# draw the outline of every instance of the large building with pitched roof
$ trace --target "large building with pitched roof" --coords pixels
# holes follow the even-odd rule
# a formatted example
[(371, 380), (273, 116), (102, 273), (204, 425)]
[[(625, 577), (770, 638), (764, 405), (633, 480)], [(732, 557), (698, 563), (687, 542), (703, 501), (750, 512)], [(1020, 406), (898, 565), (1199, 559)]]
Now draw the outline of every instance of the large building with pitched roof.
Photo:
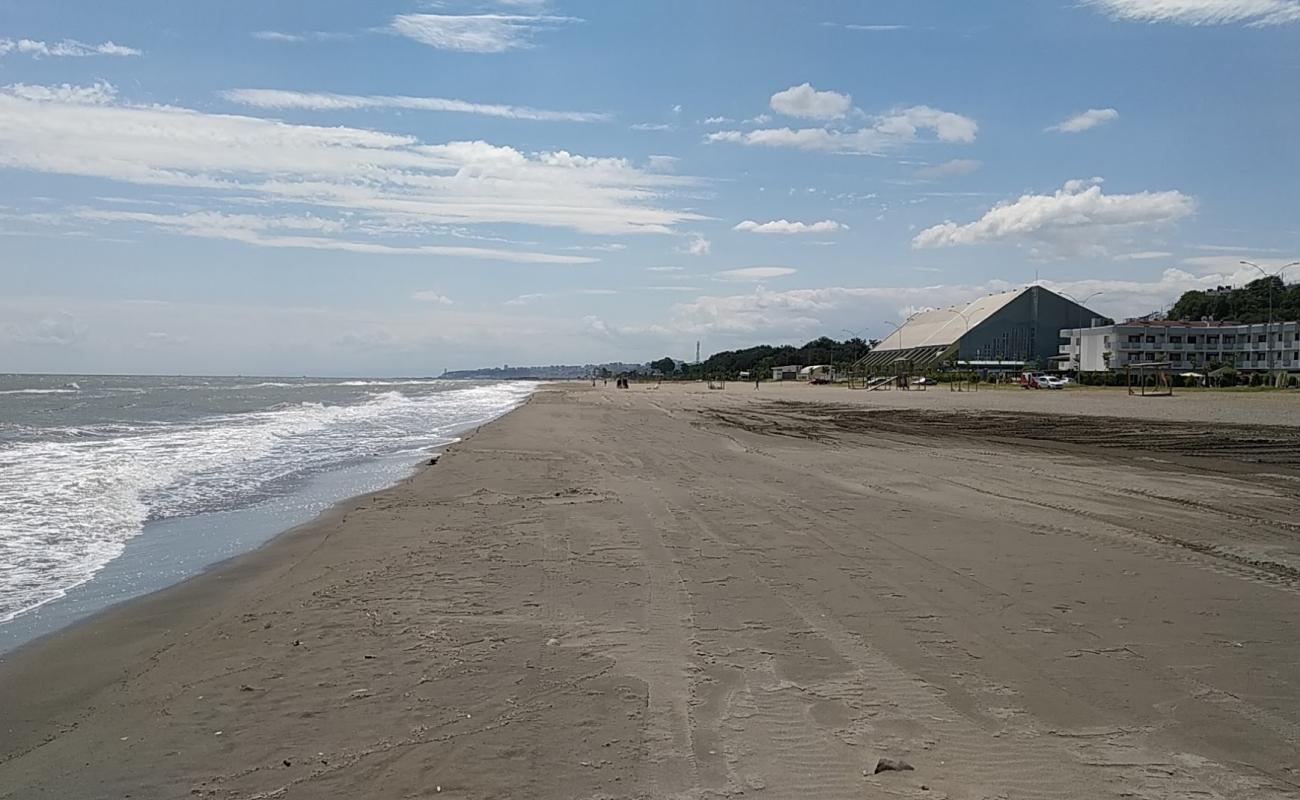
[(857, 368), (872, 372), (919, 372), (950, 364), (985, 370), (1016, 370), (1026, 364), (1036, 364), (1045, 370), (1061, 358), (1061, 346), (1070, 340), (1061, 338), (1062, 329), (1088, 327), (1103, 316), (1067, 298), (1040, 286), (1028, 287), (981, 297), (964, 306), (927, 310), (912, 315), (858, 363)]

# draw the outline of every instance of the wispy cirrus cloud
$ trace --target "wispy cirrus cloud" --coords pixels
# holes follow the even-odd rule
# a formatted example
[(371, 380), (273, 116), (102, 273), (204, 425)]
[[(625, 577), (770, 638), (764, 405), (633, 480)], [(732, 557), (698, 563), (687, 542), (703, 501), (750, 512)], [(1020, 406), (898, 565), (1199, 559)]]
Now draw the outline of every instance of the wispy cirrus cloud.
[(1086, 4), (1095, 8), (1115, 20), (1154, 23), (1170, 23), (1196, 26), (1213, 25), (1244, 24), (1255, 27), (1300, 23), (1300, 3), (1295, 0), (1084, 0)]
[(454, 15), (416, 13), (399, 15), (393, 18), (389, 29), (394, 33), (437, 49), (473, 53), (500, 53), (515, 49), (531, 47), (535, 33), (584, 20), (574, 17), (547, 15), (498, 14)]
[(761, 234), (789, 235), (812, 234), (825, 234), (848, 228), (838, 221), (826, 220), (811, 223), (793, 222), (782, 219), (760, 223), (753, 220), (745, 220), (732, 227), (736, 231)]
[(934, 180), (973, 173), (981, 168), (982, 162), (971, 159), (953, 159), (943, 163), (922, 167), (914, 173), (916, 178), (923, 180)]
[(267, 30), (261, 30), (250, 34), (254, 38), (263, 41), (293, 43), (339, 41), (348, 40), (354, 38), (355, 34), (337, 32), (311, 31), (295, 33)]
[(1073, 133), (1083, 132), (1120, 118), (1117, 110), (1113, 108), (1103, 108), (1101, 109), (1092, 109), (1082, 112), (1046, 129), (1050, 132)]
[(874, 24), (852, 23), (821, 22), (822, 27), (834, 27), (849, 30), (871, 32), (889, 32), (893, 31), (906, 30), (910, 26), (898, 24)]
[(594, 263), (596, 258), (460, 245), (399, 245), (341, 237), (351, 230), (342, 221), (311, 216), (265, 216), (216, 212), (195, 212), (171, 214), (126, 211), (82, 210), (75, 215), (81, 219), (102, 222), (138, 223), (170, 230), (185, 236), (232, 241), (260, 247), (342, 251), (369, 255), (432, 256), (479, 259), (521, 263), (574, 264)]
[(1111, 240), (1137, 229), (1168, 224), (1191, 215), (1195, 209), (1194, 198), (1177, 191), (1142, 192), (1129, 194), (1104, 194), (1099, 177), (1088, 180), (1071, 180), (1053, 194), (1026, 194), (1013, 201), (996, 205), (977, 220), (964, 224), (947, 221), (921, 231), (913, 239), (914, 248), (950, 247), (1003, 241), (1031, 243), (1045, 254), (1087, 252), (1104, 256)]
[(221, 92), (222, 97), (236, 104), (263, 109), (293, 109), (327, 111), (376, 109), (391, 109), (459, 113), (524, 120), (573, 122), (588, 123), (609, 121), (612, 117), (605, 113), (538, 109), (525, 106), (478, 103), (456, 99), (394, 95), (353, 95), (317, 92), (303, 92), (273, 89), (234, 89)]
[(66, 39), (48, 43), (40, 40), (0, 38), (0, 56), (4, 56), (12, 53), (40, 58), (50, 57), (139, 56), (142, 52), (135, 48), (119, 45), (111, 41), (95, 44), (84, 43), (73, 39)]
[(719, 280), (733, 281), (758, 281), (789, 276), (798, 272), (794, 268), (778, 266), (758, 266), (721, 271), (714, 274)]
[(513, 251), (504, 247), (468, 248), (428, 242), (455, 227), (510, 224), (566, 229), (588, 234), (676, 233), (679, 223), (703, 219), (698, 213), (671, 209), (666, 199), (699, 182), (695, 178), (655, 171), (622, 158), (589, 157), (561, 150), (529, 153), (481, 141), (428, 143), (411, 136), (355, 128), (300, 125), (253, 117), (205, 113), (180, 107), (129, 105), (107, 83), (86, 87), (13, 85), (0, 88), (0, 168), (101, 179), (158, 190), (203, 189), (210, 202), (230, 201), (262, 209), (277, 223), (309, 209), (318, 221), (347, 224), (345, 230), (304, 232), (264, 226), (238, 216), (219, 218), (160, 213), (98, 220), (149, 225), (187, 235), (227, 238), (258, 245), (472, 257), (544, 263), (581, 263), (593, 260), (586, 256)]

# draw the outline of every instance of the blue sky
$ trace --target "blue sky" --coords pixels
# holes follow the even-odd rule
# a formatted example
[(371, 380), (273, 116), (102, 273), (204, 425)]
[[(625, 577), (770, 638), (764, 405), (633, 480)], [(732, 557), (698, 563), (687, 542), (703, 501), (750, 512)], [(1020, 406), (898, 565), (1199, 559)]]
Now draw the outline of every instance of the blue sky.
[(857, 332), (878, 337), (908, 313), (1039, 280), (1116, 317), (1165, 307), (1187, 288), (1244, 282), (1257, 274), (1242, 258), (1271, 269), (1300, 256), (1300, 6), (1298, 0), (1094, 0), (1014, 2), (594, 2), (526, 0), (467, 2), (0, 2), (0, 370), (304, 374), (426, 374), (475, 365), (635, 360), (775, 342)]

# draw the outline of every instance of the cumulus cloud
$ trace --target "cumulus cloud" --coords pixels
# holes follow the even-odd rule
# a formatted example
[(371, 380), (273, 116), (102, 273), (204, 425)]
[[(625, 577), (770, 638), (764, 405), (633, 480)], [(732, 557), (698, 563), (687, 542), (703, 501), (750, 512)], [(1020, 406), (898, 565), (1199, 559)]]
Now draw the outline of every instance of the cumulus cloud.
[(1255, 27), (1300, 23), (1300, 3), (1295, 0), (1084, 0), (1087, 4), (1096, 8), (1113, 19), (1149, 23), (1171, 23), (1189, 25), (1221, 25), (1242, 23)]
[(852, 108), (851, 95), (829, 91), (817, 91), (808, 82), (774, 93), (770, 99), (770, 106), (774, 111), (789, 116), (814, 119), (840, 119)]
[(933, 180), (973, 173), (979, 169), (982, 165), (980, 161), (971, 159), (953, 159), (941, 164), (928, 166), (917, 170), (914, 176), (923, 180)]
[(1001, 241), (1029, 241), (1055, 248), (1073, 248), (1082, 243), (1094, 248), (1102, 248), (1110, 237), (1133, 229), (1171, 223), (1194, 213), (1194, 199), (1177, 191), (1144, 192), (1129, 194), (1103, 194), (1100, 179), (1073, 180), (1051, 195), (1026, 194), (1014, 201), (997, 204), (976, 221), (964, 224), (948, 221), (923, 230), (913, 238), (915, 248), (947, 247)]
[(70, 39), (49, 43), (37, 40), (0, 38), (0, 57), (13, 53), (39, 58), (50, 57), (139, 56), (141, 51), (109, 41), (98, 44), (89, 44)]
[(734, 226), (733, 230), (752, 233), (793, 235), (800, 234), (820, 234), (834, 232), (848, 227), (843, 224), (832, 220), (825, 220), (813, 223), (793, 222), (783, 219), (760, 223), (752, 220), (745, 220)]
[(978, 128), (976, 121), (962, 115), (925, 106), (915, 106), (897, 110), (875, 117), (867, 128), (844, 130), (829, 128), (761, 128), (749, 131), (725, 130), (708, 134), (705, 141), (713, 143), (735, 143), (750, 146), (785, 147), (824, 152), (856, 154), (879, 154), (917, 140), (923, 132), (931, 132), (938, 141), (965, 143), (974, 141)]
[(733, 281), (757, 281), (788, 276), (798, 272), (794, 268), (774, 266), (759, 266), (721, 271), (715, 274), (719, 279)]
[(711, 242), (701, 234), (695, 233), (690, 234), (687, 242), (681, 251), (693, 256), (701, 256), (709, 254), (711, 250)]
[[(449, 225), (515, 224), (568, 229), (591, 234), (672, 233), (680, 222), (703, 219), (699, 214), (665, 208), (664, 198), (698, 182), (693, 178), (646, 169), (621, 158), (589, 157), (561, 150), (530, 153), (481, 141), (426, 143), (412, 136), (354, 128), (299, 125), (245, 116), (209, 114), (178, 107), (129, 105), (116, 98), (110, 86), (35, 88), (22, 85), (0, 88), (0, 168), (101, 179), (146, 187), (205, 191), (206, 195), (269, 208), (278, 204), (312, 211), (360, 230), (394, 230), (410, 235), (439, 234)], [(158, 219), (138, 218), (137, 222), (205, 230), (158, 214)], [(223, 226), (246, 236), (248, 226)]]
[(1076, 133), (1086, 131), (1119, 118), (1119, 112), (1111, 107), (1102, 109), (1090, 109), (1069, 118), (1046, 129), (1050, 131), (1065, 133)]
[(522, 120), (555, 121), (588, 123), (609, 121), (612, 116), (605, 113), (545, 110), (522, 106), (478, 103), (449, 98), (376, 95), (352, 95), (329, 93), (310, 93), (271, 89), (233, 89), (220, 93), (225, 99), (241, 105), (264, 109), (290, 109), (336, 111), (343, 110), (388, 109), (462, 113)]
[(729, 123), (734, 121), (731, 118), (723, 116), (712, 116), (703, 120), (701, 124), (708, 125), (716, 125)]
[(434, 290), (422, 290), (412, 294), (412, 299), (421, 302), (439, 305), (450, 305), (454, 303), (450, 298)]
[(390, 26), (392, 32), (437, 49), (476, 53), (498, 53), (532, 46), (532, 36), (537, 32), (554, 28), (563, 24), (583, 21), (572, 17), (537, 15), (491, 14), (463, 15), (417, 14), (396, 15)]

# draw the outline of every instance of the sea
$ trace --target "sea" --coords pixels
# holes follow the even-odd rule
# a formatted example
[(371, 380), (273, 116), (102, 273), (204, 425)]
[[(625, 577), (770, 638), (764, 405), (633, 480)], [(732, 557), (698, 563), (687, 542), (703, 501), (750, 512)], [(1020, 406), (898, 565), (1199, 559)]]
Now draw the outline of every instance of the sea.
[(0, 652), (88, 616), (112, 604), (183, 580), (226, 558), (256, 547), (277, 533), (307, 521), (340, 500), (394, 484), (467, 431), (524, 403), (534, 387), (524, 383), (422, 379), (363, 380), (304, 378), (0, 375)]

